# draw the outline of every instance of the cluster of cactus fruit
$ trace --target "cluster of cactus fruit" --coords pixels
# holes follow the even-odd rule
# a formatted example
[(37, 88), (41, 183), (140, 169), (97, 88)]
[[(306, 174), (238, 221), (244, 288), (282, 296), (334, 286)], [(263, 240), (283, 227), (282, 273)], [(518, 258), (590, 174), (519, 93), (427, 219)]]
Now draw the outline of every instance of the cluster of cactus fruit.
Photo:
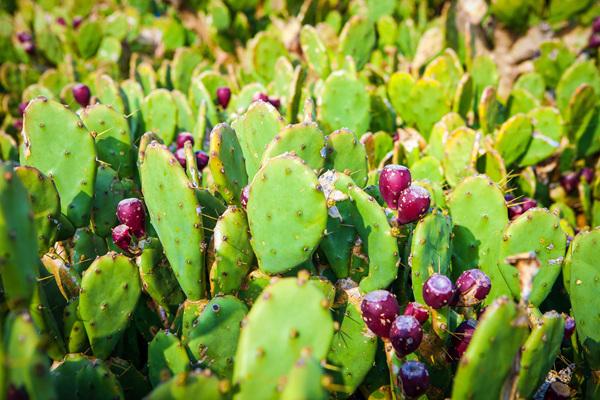
[(345, 399), (600, 399), (600, 18), (599, 1), (408, 0), (185, 0), (0, 0), (0, 399), (271, 399), (294, 400)]

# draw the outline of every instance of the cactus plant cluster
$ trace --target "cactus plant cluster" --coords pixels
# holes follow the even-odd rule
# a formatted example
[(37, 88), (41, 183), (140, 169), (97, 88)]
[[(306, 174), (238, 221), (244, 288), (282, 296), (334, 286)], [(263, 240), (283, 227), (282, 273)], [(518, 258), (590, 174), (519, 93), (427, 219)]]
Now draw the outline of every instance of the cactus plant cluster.
[(352, 0), (276, 1), (248, 0), (1, 0), (0, 17), (0, 399), (366, 399), (599, 399), (600, 393), (600, 3), (593, 1)]

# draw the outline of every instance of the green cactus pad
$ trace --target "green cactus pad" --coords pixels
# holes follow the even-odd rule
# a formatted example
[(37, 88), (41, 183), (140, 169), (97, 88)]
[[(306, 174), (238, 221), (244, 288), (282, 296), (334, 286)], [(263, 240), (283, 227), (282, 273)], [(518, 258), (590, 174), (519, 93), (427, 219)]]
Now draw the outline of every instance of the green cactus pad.
[(387, 93), (393, 107), (400, 116), (407, 124), (411, 124), (414, 122), (414, 118), (410, 101), (410, 94), (412, 89), (415, 85), (415, 80), (411, 75), (405, 72), (395, 72), (390, 78), (387, 84)]
[(321, 95), (318, 99), (318, 118), (326, 131), (333, 131), (337, 129), (346, 128), (354, 132), (355, 134), (360, 135), (367, 131), (370, 121), (369, 107), (370, 101), (368, 93), (364, 84), (349, 72), (345, 71), (337, 71), (330, 74), (324, 83)]
[(16, 174), (28, 193), (34, 218), (35, 230), (37, 234), (38, 250), (41, 254), (45, 253), (55, 240), (58, 221), (60, 213), (60, 200), (54, 184), (51, 180), (37, 169), (33, 167), (25, 166), (21, 166), (14, 169)]
[(455, 95), (459, 82), (461, 79), (463, 72), (462, 66), (454, 50), (448, 49), (441, 55), (436, 58), (428, 64), (422, 76), (424, 78), (431, 79), (439, 82), (442, 84), (445, 96), (451, 98)]
[(452, 252), (451, 243), (452, 227), (452, 223), (449, 217), (445, 215), (440, 211), (436, 210), (418, 222), (412, 234), (411, 253), (411, 258), (409, 261), (411, 268), (413, 294), (416, 301), (422, 304), (425, 303), (422, 292), (424, 282), (434, 273), (438, 273), (444, 275), (449, 275)]
[(120, 88), (123, 95), (126, 107), (127, 113), (126, 117), (128, 121), (129, 125), (132, 142), (142, 134), (143, 120), (141, 112), (141, 107), (144, 97), (143, 89), (139, 83), (132, 79), (128, 79), (120, 83)]
[(473, 79), (474, 89), (474, 100), (476, 105), (480, 100), (483, 92), (486, 87), (496, 87), (499, 81), (498, 70), (496, 63), (489, 54), (481, 54), (473, 59), (470, 71), (469, 71)]
[(231, 206), (220, 216), (214, 229), (214, 260), (210, 268), (210, 273), (211, 293), (214, 295), (236, 293), (240, 288), (244, 279), (252, 264), (254, 256), (250, 242), (248, 222), (245, 214), (243, 210), (235, 206)]
[(454, 226), (453, 251), (453, 276), (458, 277), (463, 271), (473, 268), (480, 268), (491, 278), (492, 288), (488, 299), (493, 299), (502, 295), (509, 295), (510, 291), (499, 270), (498, 266), (502, 234), (508, 222), (508, 214), (503, 194), (497, 185), (484, 176), (473, 176), (465, 179), (453, 190), (448, 199), (448, 206)]
[(249, 60), (257, 76), (264, 82), (268, 82), (274, 75), (276, 62), (279, 57), (287, 55), (287, 51), (279, 35), (268, 32), (259, 32), (250, 42), (248, 45), (248, 54)]
[(461, 182), (465, 177), (472, 176), (475, 172), (475, 165), (478, 149), (478, 136), (476, 132), (469, 128), (461, 127), (449, 134), (446, 140), (442, 162), (443, 167), (446, 180), (450, 186), (455, 186)]
[(326, 228), (327, 232), (321, 242), (320, 247), (323, 251), (333, 271), (338, 279), (344, 278), (348, 277), (350, 265), (352, 249), (357, 233), (353, 225), (352, 216), (352, 206), (348, 200), (336, 202), (335, 206), (340, 215), (328, 215), (327, 224)]
[[(474, 399), (472, 400), (495, 398), (500, 396), (504, 382), (510, 372), (512, 366), (522, 344), (525, 340), (528, 332), (527, 318), (519, 312), (515, 304), (502, 297), (489, 306), (480, 320), (467, 349), (461, 358), (456, 374), (452, 391), (452, 400), (467, 399)], [(480, 379), (483, 375), (487, 379)]]
[(63, 332), (66, 348), (69, 353), (74, 353), (86, 351), (89, 347), (87, 336), (83, 322), (78, 315), (78, 311), (79, 299), (77, 298), (67, 303), (63, 311)]
[(223, 123), (216, 126), (211, 133), (210, 140), (210, 157), (208, 166), (219, 192), (227, 202), (239, 204), (242, 189), (247, 185), (248, 179), (243, 154), (235, 132), (227, 124)]
[(353, 58), (356, 64), (358, 70), (362, 69), (369, 59), (371, 50), (375, 44), (375, 31), (373, 23), (366, 18), (359, 16), (352, 16), (344, 26), (340, 34), (339, 45), (339, 53), (343, 56), (349, 56)]
[[(242, 329), (235, 358), (233, 381), (240, 384), (239, 399), (259, 398), (264, 399), (274, 399), (278, 397), (277, 389), (281, 378), (289, 374), (294, 364), (303, 351), (308, 351), (318, 360), (325, 358), (328, 352), (333, 334), (333, 324), (326, 300), (321, 291), (303, 276), (298, 278), (284, 278), (267, 287), (254, 304), (247, 317), (246, 323)], [(276, 327), (272, 327), (264, 321), (275, 321)]]
[(107, 358), (112, 351), (126, 327), (132, 315), (141, 292), (140, 282), (137, 267), (126, 256), (109, 253), (107, 255), (97, 258), (85, 272), (81, 284), (81, 291), (78, 309), (82, 319), (94, 353), (98, 358)]
[(323, 167), (325, 161), (322, 153), (325, 143), (324, 137), (317, 124), (313, 122), (304, 122), (294, 125), (289, 125), (282, 129), (273, 139), (266, 148), (263, 156), (262, 165), (269, 159), (288, 152), (294, 154), (303, 160), (311, 169), (318, 170)]
[[(199, 110), (203, 102), (206, 109), (206, 117), (209, 122), (214, 125), (218, 122), (217, 111), (213, 100), (214, 94), (209, 93), (208, 89), (204, 85), (200, 76), (199, 76), (192, 79), (189, 91), (188, 96), (193, 111)], [(200, 117), (200, 113), (198, 113), (198, 117)]]
[(38, 273), (38, 245), (32, 208), (29, 201), (27, 190), (15, 172), (7, 165), (0, 165), (0, 252), (2, 256), (0, 263), (0, 271), (6, 303), (10, 309), (21, 309), (27, 307), (32, 297)]
[[(251, 242), (261, 270), (271, 274), (284, 272), (309, 259), (322, 237), (326, 228), (327, 210), (324, 196), (319, 187), (317, 179), (313, 172), (296, 157), (288, 155), (283, 155), (271, 159), (260, 169), (251, 184), (247, 208), (249, 225), (252, 237)], [(272, 193), (277, 193), (276, 198)]]
[(419, 104), (419, 108), (413, 108), (411, 112), (415, 120), (415, 123), (420, 133), (426, 138), (430, 137), (431, 130), (434, 124), (450, 111), (449, 102), (444, 95), (444, 88), (439, 82), (431, 79), (420, 79), (411, 89), (409, 100), (409, 105)]
[(503, 105), (498, 101), (496, 89), (494, 87), (488, 86), (482, 92), (481, 97), (477, 107), (481, 128), (484, 134), (492, 134), (499, 125), (501, 125), (505, 118), (506, 111)]
[(329, 75), (330, 69), (329, 59), (327, 50), (320, 37), (317, 31), (312, 25), (304, 25), (300, 33), (300, 42), (303, 53), (307, 60), (308, 65), (319, 76), (324, 79)]
[(546, 87), (544, 79), (542, 75), (536, 72), (529, 72), (520, 76), (516, 81), (513, 87), (527, 91), (530, 94), (535, 98), (542, 101), (545, 91), (545, 87)]
[(252, 181), (260, 166), (260, 162), (266, 147), (279, 132), (283, 127), (283, 120), (275, 108), (267, 102), (258, 101), (251, 104), (246, 113), (234, 121), (232, 126), (235, 131), (240, 144), (245, 161), (248, 178)]
[[(24, 138), (24, 145), (21, 152), (21, 164), (35, 167), (43, 173), (53, 179), (61, 199), (61, 210), (77, 228), (86, 225), (89, 220), (96, 173), (96, 152), (93, 139), (77, 116), (62, 105), (54, 101), (38, 98), (30, 102), (25, 112), (23, 132)], [(61, 132), (60, 136), (55, 136), (53, 132)]]
[(328, 393), (323, 385), (324, 377), (323, 369), (319, 361), (313, 357), (301, 357), (292, 368), (287, 378), (287, 381), (281, 395), (281, 400), (325, 400), (329, 398)]
[(141, 244), (142, 250), (140, 255), (136, 258), (143, 289), (156, 303), (167, 309), (171, 306), (176, 306), (183, 302), (185, 298), (183, 293), (179, 285), (171, 268), (163, 257), (163, 250), (159, 240), (155, 238), (148, 238)]
[(88, 228), (78, 228), (75, 232), (73, 238), (73, 248), (72, 263), (71, 267), (80, 274), (89, 267), (96, 257), (106, 254), (107, 248), (105, 240), (101, 237), (95, 234)]
[(199, 397), (205, 400), (224, 400), (229, 398), (222, 389), (223, 388), (216, 376), (212, 375), (210, 370), (200, 370), (196, 371), (180, 373), (158, 387), (147, 396), (147, 400), (185, 400), (195, 397)]
[(178, 90), (184, 93), (188, 92), (190, 85), (192, 73), (196, 67), (202, 60), (202, 56), (197, 51), (187, 48), (178, 48), (175, 52), (171, 66), (171, 71), (170, 76), (174, 89)]
[(327, 359), (329, 363), (340, 369), (332, 373), (336, 384), (342, 385), (349, 393), (354, 392), (361, 383), (373, 365), (377, 348), (377, 337), (369, 331), (362, 318), (360, 307), (361, 298), (357, 287), (343, 289), (343, 295), (347, 296), (347, 301), (342, 304), (334, 310), (334, 319), (339, 325), (339, 329), (335, 332)]
[(435, 183), (443, 184), (444, 180), (442, 164), (438, 159), (432, 156), (426, 156), (419, 159), (418, 161), (411, 165), (411, 175), (414, 180), (428, 180)]
[(184, 131), (191, 132), (194, 130), (196, 121), (193, 114), (191, 107), (186, 97), (183, 93), (176, 90), (172, 90), (171, 94), (177, 108), (177, 131)]
[(142, 184), (142, 190), (152, 225), (156, 231), (161, 242), (168, 260), (183, 291), (189, 299), (196, 300), (204, 297), (206, 286), (204, 267), (203, 228), (200, 205), (196, 197), (195, 191), (178, 162), (167, 148), (157, 142), (153, 142), (146, 147), (141, 163), (140, 172)]
[(123, 114), (125, 113), (125, 108), (123, 100), (121, 96), (119, 88), (113, 79), (106, 74), (96, 75), (95, 84), (95, 94), (101, 103), (112, 106), (118, 113)]
[(99, 399), (104, 398), (119, 399), (123, 399), (124, 395), (120, 384), (115, 376), (103, 361), (98, 359), (87, 357), (81, 354), (68, 354), (65, 359), (52, 368), (51, 375), (54, 381), (58, 397), (59, 399), (75, 400), (80, 398)]
[(346, 129), (340, 129), (332, 133), (328, 136), (326, 141), (327, 147), (327, 153), (326, 168), (335, 170), (351, 177), (358, 186), (363, 187), (367, 182), (368, 168), (367, 155), (364, 146), (359, 142), (354, 133)]
[(338, 173), (333, 176), (335, 188), (349, 197), (352, 201), (354, 206), (352, 219), (367, 251), (369, 268), (368, 275), (360, 281), (360, 288), (362, 292), (367, 293), (371, 291), (387, 287), (396, 277), (398, 273), (399, 259), (398, 245), (384, 211), (374, 199), (362, 190), (347, 176)]
[(207, 366), (220, 377), (224, 379), (231, 379), (238, 341), (242, 324), (248, 310), (245, 304), (237, 298), (228, 295), (214, 298), (209, 302), (199, 316), (193, 323), (185, 343), (195, 360)]
[(570, 101), (573, 95), (581, 84), (587, 84), (593, 89), (596, 95), (600, 94), (600, 73), (593, 60), (581, 62), (573, 64), (565, 70), (556, 87), (556, 103), (559, 109), (564, 116)]
[(517, 161), (526, 151), (532, 139), (533, 128), (530, 118), (523, 114), (517, 114), (509, 119), (501, 126), (496, 135), (495, 142), (495, 147), (503, 158), (507, 166), (509, 166)]
[(156, 89), (144, 98), (141, 108), (145, 127), (145, 131), (151, 131), (157, 134), (168, 146), (174, 139), (177, 122), (177, 107), (172, 97), (170, 92), (164, 89)]
[(560, 114), (555, 108), (545, 107), (542, 107), (531, 110), (527, 115), (531, 120), (533, 127), (532, 139), (525, 153), (519, 161), (520, 166), (534, 165), (544, 160), (553, 154), (558, 149), (563, 132), (563, 122)]
[(559, 218), (546, 210), (537, 208), (528, 211), (511, 222), (504, 233), (500, 254), (500, 270), (514, 297), (520, 300), (520, 288), (518, 270), (504, 261), (507, 257), (527, 252), (535, 252), (540, 264), (540, 269), (535, 276), (529, 302), (538, 307), (551, 291), (554, 283), (560, 272), (562, 263), (566, 248), (566, 235), (560, 227)]
[(508, 98), (506, 106), (508, 116), (512, 116), (516, 115), (520, 113), (527, 113), (536, 108), (540, 106), (540, 101), (527, 91), (524, 89), (513, 87)]
[(599, 300), (597, 287), (600, 277), (597, 264), (594, 260), (600, 241), (600, 229), (595, 229), (591, 231), (579, 233), (571, 243), (569, 251), (570, 255), (568, 265), (570, 281), (570, 297), (574, 317), (577, 322), (577, 332), (578, 340), (581, 344), (585, 358), (592, 370), (600, 370), (600, 327), (597, 317), (597, 310)]
[(457, 85), (453, 100), (453, 111), (457, 113), (463, 117), (466, 117), (472, 108), (474, 93), (474, 85), (473, 80), (470, 74), (465, 73), (460, 80)]
[(569, 67), (572, 66), (575, 61), (575, 57), (563, 42), (559, 40), (546, 41), (540, 45), (540, 55), (533, 62), (536, 72), (542, 76), (547, 87), (555, 88), (564, 71)]
[(520, 364), (520, 371), (517, 380), (517, 396), (520, 398), (530, 398), (542, 382), (553, 365), (560, 350), (564, 332), (564, 320), (562, 316), (555, 312), (547, 312), (535, 325), (531, 333), (525, 342), (523, 347)]
[(457, 113), (452, 112), (447, 114), (438, 122), (433, 126), (428, 142), (427, 153), (441, 161), (443, 160), (444, 154), (444, 147), (451, 132), (461, 127), (465, 127), (465, 122), (461, 116)]
[(190, 361), (185, 347), (173, 333), (160, 330), (154, 337), (148, 346), (148, 375), (150, 383), (155, 387), (162, 383), (167, 381), (175, 375), (189, 370), (190, 366)]

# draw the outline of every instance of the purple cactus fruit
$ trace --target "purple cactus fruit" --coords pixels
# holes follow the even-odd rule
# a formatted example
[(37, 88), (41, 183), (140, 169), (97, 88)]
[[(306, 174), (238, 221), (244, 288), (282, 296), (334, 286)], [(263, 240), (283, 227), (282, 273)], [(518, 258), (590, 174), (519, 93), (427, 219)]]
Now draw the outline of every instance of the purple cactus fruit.
[(121, 224), (112, 229), (112, 237), (114, 244), (123, 250), (128, 251), (131, 244), (132, 238), (132, 233), (130, 227), (124, 224)]
[(592, 27), (592, 29), (594, 33), (600, 33), (600, 15), (593, 20)]
[(593, 182), (594, 178), (594, 169), (587, 167), (585, 167), (581, 169), (580, 173), (580, 177), (583, 177), (586, 181), (589, 185), (590, 184)]
[(190, 141), (193, 146), (194, 142), (194, 139), (192, 134), (188, 132), (182, 132), (177, 135), (176, 140), (176, 148), (178, 149), (183, 148), (186, 142)]
[(185, 153), (185, 149), (183, 148), (178, 148), (174, 153), (175, 158), (176, 158), (180, 165), (184, 168), (186, 168), (187, 161), (186, 158)]
[(23, 126), (23, 119), (21, 118), (17, 118), (19, 119), (15, 119), (14, 123), (13, 121), (13, 126), (15, 129), (16, 130), (20, 132), (22, 130)]
[(18, 107), (20, 114), (20, 115), (24, 115), (26, 107), (28, 106), (29, 102), (21, 102)]
[(248, 202), (249, 194), (249, 189), (250, 189), (249, 185), (246, 185), (242, 190), (240, 197), (240, 203), (245, 210)]
[(508, 215), (510, 220), (512, 220), (523, 214), (523, 209), (521, 205), (515, 205), (508, 208)]
[(588, 44), (588, 48), (591, 49), (595, 49), (599, 47), (600, 47), (600, 34), (598, 33), (594, 33), (589, 37)]
[(402, 385), (402, 389), (406, 396), (412, 398), (418, 397), (425, 393), (429, 386), (429, 374), (427, 369), (423, 363), (411, 360), (403, 364), (400, 369), (399, 376)]
[(399, 357), (403, 357), (415, 351), (419, 346), (422, 340), (423, 334), (422, 328), (418, 320), (413, 315), (399, 315), (393, 322), (389, 331), (389, 339), (396, 353)]
[(271, 105), (277, 109), (279, 109), (281, 105), (281, 103), (279, 99), (274, 97), (268, 97), (268, 101)]
[(27, 54), (32, 55), (35, 53), (36, 49), (35, 45), (33, 42), (29, 41), (22, 44), (22, 47)]
[(34, 41), (33, 40), (33, 38), (31, 34), (23, 31), (24, 32), (19, 32), (17, 35), (17, 40), (21, 43), (25, 43)]
[(521, 207), (523, 211), (523, 213), (532, 208), (538, 207), (537, 206), (538, 204), (536, 200), (526, 197), (525, 197), (521, 205)]
[(439, 309), (447, 305), (452, 301), (456, 294), (456, 289), (453, 283), (447, 276), (435, 273), (434, 273), (424, 283), (422, 291), (423, 297), (427, 305), (435, 309)]
[(399, 306), (395, 296), (391, 293), (385, 290), (375, 290), (365, 295), (361, 303), (361, 311), (363, 320), (369, 329), (375, 334), (380, 337), (387, 338), (390, 333), (390, 327), (400, 312)]
[(80, 16), (75, 16), (73, 19), (72, 23), (72, 27), (75, 29), (76, 29), (80, 26), (83, 21), (83, 18)]
[(515, 198), (515, 196), (514, 195), (509, 193), (510, 194), (505, 194), (504, 197), (506, 203), (508, 204), (514, 200)]
[(564, 334), (563, 339), (565, 340), (569, 340), (575, 331), (576, 325), (575, 319), (568, 315), (564, 317)]
[(459, 304), (463, 306), (472, 306), (477, 304), (484, 300), (491, 290), (491, 280), (484, 272), (478, 269), (471, 269), (463, 272), (456, 281), (456, 285), (459, 295)]
[(566, 400), (572, 398), (571, 391), (570, 387), (566, 384), (559, 381), (555, 381), (550, 384), (544, 396), (544, 400)]
[(257, 92), (253, 97), (253, 101), (258, 101), (269, 102), (269, 99), (268, 95), (262, 92)]
[(401, 192), (407, 189), (411, 183), (411, 175), (409, 170), (407, 167), (400, 165), (386, 165), (380, 173), (379, 182), (379, 190), (384, 200), (391, 209), (398, 209), (398, 204), (397, 202)]
[(458, 360), (460, 359), (466, 350), (471, 340), (473, 333), (476, 328), (478, 322), (473, 319), (469, 319), (462, 322), (457, 328), (452, 335), (451, 341), (450, 354), (453, 359)]
[(429, 211), (430, 203), (430, 195), (428, 191), (420, 186), (416, 185), (411, 185), (409, 188), (400, 193), (398, 200), (398, 210), (397, 221), (401, 224), (405, 224), (417, 221), (420, 218)]
[(56, 20), (57, 23), (62, 26), (66, 26), (66, 22), (64, 18), (62, 17), (57, 17)]
[(429, 317), (429, 310), (423, 305), (419, 303), (415, 302), (409, 302), (403, 314), (406, 315), (411, 315), (415, 317), (421, 325), (427, 321)]
[(195, 154), (198, 168), (201, 172), (208, 164), (209, 160), (209, 155), (205, 152), (201, 150), (199, 150), (195, 152)]
[(139, 198), (129, 198), (122, 200), (118, 203), (116, 215), (120, 223), (128, 226), (136, 237), (144, 236), (145, 232), (145, 214), (144, 203)]
[(218, 103), (223, 109), (227, 108), (228, 105), (231, 98), (231, 91), (229, 87), (220, 87), (216, 89), (216, 94), (218, 102)]
[(91, 97), (91, 91), (87, 85), (80, 83), (78, 83), (73, 86), (72, 91), (74, 98), (81, 107), (86, 107), (89, 105)]
[(579, 181), (579, 177), (577, 173), (573, 172), (569, 172), (565, 174), (560, 178), (560, 183), (563, 188), (567, 193), (571, 193), (575, 191), (577, 188)]

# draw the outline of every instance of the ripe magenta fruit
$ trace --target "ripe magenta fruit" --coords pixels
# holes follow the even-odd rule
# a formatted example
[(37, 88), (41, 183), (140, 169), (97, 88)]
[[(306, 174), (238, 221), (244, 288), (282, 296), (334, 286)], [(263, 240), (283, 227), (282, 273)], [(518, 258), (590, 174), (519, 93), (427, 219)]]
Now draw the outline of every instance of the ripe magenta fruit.
[(560, 183), (563, 188), (567, 193), (571, 193), (575, 191), (577, 188), (579, 181), (579, 177), (577, 173), (573, 172), (571, 172), (564, 174), (560, 179)]
[(398, 215), (397, 219), (400, 224), (405, 224), (417, 221), (420, 218), (427, 212), (430, 206), (430, 196), (428, 190), (416, 185), (412, 185), (407, 189), (400, 193), (398, 200)]
[(194, 139), (192, 134), (188, 132), (182, 132), (177, 135), (176, 140), (176, 145), (177, 149), (183, 148), (186, 142), (190, 141), (193, 146), (194, 142)]
[(114, 244), (123, 250), (128, 251), (131, 244), (132, 238), (132, 233), (130, 228), (126, 224), (121, 224), (112, 229), (112, 237)]
[(227, 108), (228, 105), (231, 98), (231, 91), (229, 87), (221, 87), (217, 88), (216, 93), (218, 103), (223, 109)]
[(411, 183), (411, 175), (409, 169), (401, 165), (386, 165), (380, 173), (379, 182), (379, 190), (384, 200), (391, 209), (398, 209), (398, 198), (401, 192), (407, 189)]
[(456, 360), (460, 359), (466, 350), (470, 342), (477, 325), (477, 321), (472, 319), (468, 319), (460, 324), (452, 335), (450, 351), (452, 358)]
[(429, 386), (429, 374), (427, 369), (423, 363), (411, 360), (403, 364), (401, 368), (400, 367), (399, 377), (402, 384), (402, 391), (409, 397), (418, 397), (425, 393)]
[(429, 310), (423, 305), (419, 303), (415, 302), (409, 302), (403, 314), (406, 315), (412, 315), (418, 320), (421, 325), (427, 321), (429, 317)]
[(440, 274), (435, 273), (426, 280), (423, 286), (422, 293), (426, 304), (435, 309), (441, 308), (451, 303), (456, 293), (456, 288), (449, 278)]
[(564, 337), (563, 335), (564, 340), (569, 340), (573, 334), (576, 328), (576, 324), (575, 319), (570, 316), (566, 315), (564, 319), (565, 319), (564, 326)]
[(120, 201), (117, 206), (117, 210), (116, 214), (120, 223), (127, 225), (135, 236), (139, 238), (145, 234), (145, 213), (144, 204), (139, 198), (129, 198)]
[(73, 86), (72, 91), (74, 97), (77, 102), (81, 107), (85, 107), (89, 105), (91, 97), (91, 91), (87, 85), (80, 83), (78, 83)]
[(201, 172), (208, 164), (209, 160), (209, 155), (205, 152), (201, 150), (199, 150), (195, 152), (195, 154), (198, 168)]
[(388, 338), (392, 323), (398, 315), (400, 311), (398, 303), (395, 296), (391, 293), (385, 290), (375, 290), (365, 295), (361, 303), (361, 311), (363, 320), (369, 329), (379, 337)]
[(415, 351), (419, 346), (422, 340), (423, 334), (422, 328), (418, 320), (413, 315), (399, 315), (393, 322), (389, 331), (389, 339), (395, 351), (399, 357), (403, 357)]
[(456, 281), (456, 285), (459, 295), (459, 304), (465, 306), (472, 306), (477, 304), (484, 300), (491, 290), (491, 280), (484, 272), (478, 269), (471, 269), (463, 272)]
[(174, 155), (177, 160), (182, 167), (185, 168), (187, 163), (185, 155), (185, 149), (183, 148), (179, 148), (175, 151)]

